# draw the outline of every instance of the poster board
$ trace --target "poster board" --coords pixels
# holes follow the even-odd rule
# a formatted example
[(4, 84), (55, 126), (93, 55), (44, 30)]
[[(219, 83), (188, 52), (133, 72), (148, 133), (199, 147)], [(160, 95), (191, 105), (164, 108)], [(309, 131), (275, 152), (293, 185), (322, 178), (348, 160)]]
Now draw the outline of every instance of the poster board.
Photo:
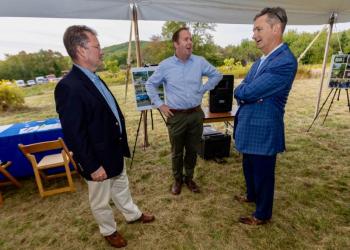
[(338, 54), (332, 56), (331, 65), (331, 72), (328, 86), (330, 87), (328, 88), (342, 88), (346, 89), (350, 88), (350, 54)]
[[(151, 102), (151, 100), (146, 91), (145, 84), (150, 76), (153, 74), (157, 67), (158, 66), (153, 66), (149, 67), (143, 67), (133, 68), (131, 69), (132, 75), (132, 79), (135, 91), (135, 95), (136, 105), (138, 111), (148, 110), (156, 108)], [(163, 102), (165, 97), (164, 92), (164, 88), (163, 84), (161, 84), (158, 89), (158, 93), (160, 97), (160, 98)]]

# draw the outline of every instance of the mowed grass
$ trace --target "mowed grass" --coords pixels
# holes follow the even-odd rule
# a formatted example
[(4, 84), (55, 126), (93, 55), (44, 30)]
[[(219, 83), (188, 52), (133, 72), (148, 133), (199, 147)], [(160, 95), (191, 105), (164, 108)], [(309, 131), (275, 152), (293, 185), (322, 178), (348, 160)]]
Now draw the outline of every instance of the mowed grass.
[[(202, 190), (201, 194), (191, 194), (186, 187), (179, 196), (173, 196), (169, 192), (172, 181), (170, 159), (170, 147), (166, 128), (157, 110), (153, 111), (154, 125), (153, 131), (149, 120), (149, 138), (150, 146), (144, 151), (142, 147), (142, 131), (138, 140), (134, 162), (132, 168), (128, 167), (130, 186), (134, 200), (143, 211), (155, 213), (156, 221), (149, 225), (136, 224), (128, 225), (119, 211), (115, 208), (115, 216), (120, 233), (128, 239), (127, 249), (279, 249), (350, 249), (350, 115), (347, 105), (345, 91), (341, 91), (340, 101), (335, 101), (324, 125), (320, 125), (322, 119), (318, 119), (309, 133), (305, 132), (312, 121), (319, 84), (319, 79), (295, 80), (289, 99), (285, 114), (287, 152), (278, 156), (276, 172), (276, 187), (272, 223), (261, 227), (253, 227), (240, 224), (236, 221), (239, 216), (254, 212), (254, 206), (236, 202), (232, 197), (236, 194), (244, 194), (245, 187), (241, 166), (241, 156), (233, 149), (229, 158), (222, 164), (211, 161), (198, 160), (195, 177)], [(101, 236), (89, 208), (86, 183), (75, 176), (76, 192), (62, 194), (41, 199), (38, 193), (34, 178), (22, 180), (23, 186), (20, 190), (10, 187), (2, 188), (5, 204), (0, 209), (0, 249), (111, 249)], [(25, 97), (28, 108), (16, 113), (1, 114), (0, 124), (39, 119), (56, 116), (52, 90), (48, 89), (37, 94)], [(126, 105), (124, 101), (125, 86), (112, 86), (111, 88), (124, 112), (127, 122), (130, 149), (133, 148), (140, 113), (136, 109), (132, 88), (130, 85)], [(224, 129), (222, 124), (214, 124), (220, 129)], [(329, 90), (323, 92), (325, 97)], [(324, 117), (324, 111), (320, 118)]]

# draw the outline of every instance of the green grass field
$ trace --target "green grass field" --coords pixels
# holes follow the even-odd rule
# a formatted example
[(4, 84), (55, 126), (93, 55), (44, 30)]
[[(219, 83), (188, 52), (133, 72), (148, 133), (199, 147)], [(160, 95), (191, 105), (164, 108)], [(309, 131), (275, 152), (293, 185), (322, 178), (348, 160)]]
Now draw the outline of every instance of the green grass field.
[[(278, 156), (274, 208), (272, 223), (259, 227), (253, 227), (240, 224), (237, 220), (239, 216), (249, 214), (255, 209), (252, 205), (240, 204), (233, 199), (234, 194), (243, 194), (245, 190), (241, 166), (241, 157), (233, 148), (230, 157), (222, 165), (212, 161), (198, 160), (195, 177), (202, 190), (201, 194), (192, 194), (185, 187), (180, 196), (172, 196), (169, 191), (172, 182), (170, 162), (170, 148), (166, 128), (157, 111), (153, 111), (154, 123), (154, 130), (149, 130), (150, 148), (142, 149), (142, 135), (139, 139), (132, 169), (128, 168), (130, 184), (134, 200), (143, 211), (155, 213), (156, 222), (146, 225), (136, 224), (128, 225), (116, 208), (115, 215), (120, 233), (125, 236), (128, 241), (127, 249), (279, 249), (350, 249), (350, 115), (347, 105), (345, 91), (341, 91), (340, 100), (335, 102), (324, 125), (320, 125), (322, 119), (318, 119), (310, 133), (305, 132), (312, 121), (319, 84), (319, 79), (295, 80), (290, 96), (285, 117), (287, 151)], [(38, 193), (34, 178), (21, 180), (23, 187), (19, 190), (10, 186), (3, 188), (4, 204), (0, 211), (0, 249), (111, 249), (101, 236), (89, 208), (86, 183), (75, 176), (76, 192), (62, 194), (41, 199)], [(25, 99), (27, 107), (21, 111), (1, 114), (0, 125), (21, 121), (41, 119), (56, 116), (52, 88), (33, 90)], [(130, 86), (126, 105), (124, 101), (124, 86), (112, 86), (112, 90), (118, 100), (126, 116), (129, 138), (129, 146), (133, 146), (140, 113), (136, 109), (132, 87)], [(225, 128), (220, 124), (214, 124), (220, 129)], [(328, 89), (323, 92), (324, 96), (328, 93)]]

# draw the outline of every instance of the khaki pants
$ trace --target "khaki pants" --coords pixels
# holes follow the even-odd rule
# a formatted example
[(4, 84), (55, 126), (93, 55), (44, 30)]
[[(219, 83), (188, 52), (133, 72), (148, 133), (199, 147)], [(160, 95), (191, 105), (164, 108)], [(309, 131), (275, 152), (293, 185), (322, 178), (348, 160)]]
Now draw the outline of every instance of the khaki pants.
[(118, 176), (108, 179), (102, 182), (88, 181), (89, 199), (91, 209), (94, 217), (99, 226), (100, 232), (103, 236), (107, 236), (112, 234), (117, 230), (116, 223), (114, 218), (113, 211), (109, 204), (110, 199), (112, 199), (115, 205), (122, 213), (127, 221), (132, 221), (136, 220), (141, 217), (142, 214), (138, 207), (133, 202), (129, 188), (129, 183), (128, 178), (126, 172), (126, 166), (124, 166), (123, 172)]
[(199, 145), (203, 130), (203, 122), (204, 114), (202, 110), (191, 113), (175, 113), (173, 117), (168, 118), (167, 123), (168, 131), (171, 144), (172, 156), (172, 167), (174, 178), (179, 181), (182, 181), (183, 175), (183, 167), (185, 171), (184, 177), (189, 179), (193, 179), (194, 169), (196, 164), (197, 154), (196, 150)]

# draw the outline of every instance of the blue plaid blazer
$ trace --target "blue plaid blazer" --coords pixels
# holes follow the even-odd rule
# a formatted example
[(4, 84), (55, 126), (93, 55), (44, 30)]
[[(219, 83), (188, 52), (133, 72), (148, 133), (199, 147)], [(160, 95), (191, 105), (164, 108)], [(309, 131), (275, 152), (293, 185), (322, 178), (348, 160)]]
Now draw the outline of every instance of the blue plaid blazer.
[(258, 70), (257, 70), (260, 63), (260, 59), (254, 63), (243, 82), (235, 89), (234, 95), (240, 105), (236, 115), (234, 136), (236, 149), (241, 153), (263, 155), (272, 155), (285, 151), (284, 118), (285, 106), (297, 69), (297, 61), (287, 45), (284, 44), (271, 54), (262, 64)]

